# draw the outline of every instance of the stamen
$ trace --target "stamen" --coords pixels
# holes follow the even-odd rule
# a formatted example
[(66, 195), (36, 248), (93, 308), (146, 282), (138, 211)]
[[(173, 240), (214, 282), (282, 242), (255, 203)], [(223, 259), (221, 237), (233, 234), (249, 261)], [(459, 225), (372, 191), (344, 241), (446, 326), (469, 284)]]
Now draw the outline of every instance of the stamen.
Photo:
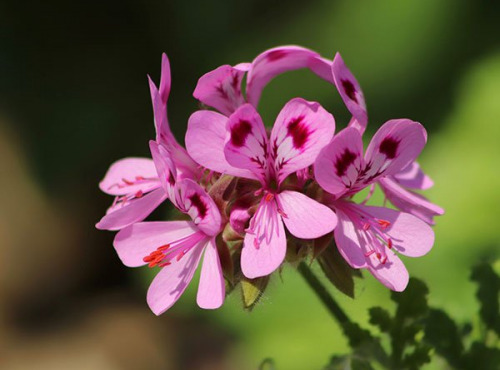
[(363, 230), (365, 230), (365, 231), (369, 230), (371, 226), (370, 225), (368, 222), (365, 222), (363, 225)]
[(144, 194), (142, 190), (138, 190), (135, 194), (135, 198), (141, 198)]
[(125, 184), (130, 185), (134, 185), (134, 182), (132, 182), (124, 178), (122, 178), (122, 180)]
[(391, 223), (389, 221), (380, 219), (378, 220), (377, 221), (384, 231), (389, 225), (390, 227)]
[(392, 249), (393, 245), (392, 240), (389, 238), (388, 237), (387, 246), (389, 249)]
[(265, 199), (266, 202), (269, 202), (273, 200), (274, 198), (274, 194), (270, 193), (267, 193), (264, 199)]
[(374, 250), (371, 250), (363, 255), (365, 255), (365, 257), (368, 257), (375, 253), (375, 251)]

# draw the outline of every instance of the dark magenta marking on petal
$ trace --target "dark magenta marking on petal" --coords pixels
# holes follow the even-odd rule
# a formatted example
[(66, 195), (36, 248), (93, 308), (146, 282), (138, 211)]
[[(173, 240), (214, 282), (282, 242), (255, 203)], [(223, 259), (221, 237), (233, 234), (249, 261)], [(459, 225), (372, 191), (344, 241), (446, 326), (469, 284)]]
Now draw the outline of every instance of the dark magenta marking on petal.
[(387, 159), (392, 159), (396, 157), (397, 153), (397, 151), (400, 141), (394, 138), (390, 137), (386, 137), (381, 143), (379, 149), (380, 153), (384, 154), (385, 155)]
[(358, 103), (358, 101), (355, 93), (356, 91), (356, 89), (353, 83), (350, 81), (346, 79), (342, 79), (341, 82), (344, 90), (347, 96), (352, 100), (357, 103)]
[(335, 163), (335, 167), (337, 176), (341, 177), (344, 176), (346, 172), (348, 167), (355, 161), (357, 157), (356, 153), (352, 152), (347, 148), (346, 148), (341, 156), (337, 158), (336, 162)]
[(288, 54), (287, 51), (283, 50), (277, 50), (270, 52), (267, 56), (267, 58), (269, 62), (273, 62), (283, 58)]
[(301, 149), (305, 144), (309, 136), (309, 131), (307, 125), (303, 121), (304, 117), (300, 116), (290, 121), (287, 127), (288, 131), (288, 135), (292, 137), (293, 141), (293, 144), (296, 149)]
[(238, 147), (242, 147), (245, 143), (247, 136), (251, 133), (252, 129), (252, 128), (251, 124), (247, 121), (243, 120), (241, 120), (231, 128), (231, 142), (234, 146)]
[(198, 210), (198, 214), (203, 220), (207, 214), (208, 209), (206, 205), (203, 201), (198, 193), (194, 193), (193, 195), (189, 196), (189, 199), (194, 207)]

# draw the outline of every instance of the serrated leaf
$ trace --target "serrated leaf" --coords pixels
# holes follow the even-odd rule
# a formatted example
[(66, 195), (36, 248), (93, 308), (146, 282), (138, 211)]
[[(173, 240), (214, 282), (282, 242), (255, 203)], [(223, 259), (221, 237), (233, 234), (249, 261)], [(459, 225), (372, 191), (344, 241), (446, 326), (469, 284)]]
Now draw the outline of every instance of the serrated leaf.
[(248, 310), (252, 310), (255, 305), (257, 304), (268, 284), (269, 280), (269, 276), (253, 279), (248, 279), (244, 277), (241, 280), (241, 290), (244, 308)]
[(402, 292), (391, 292), (391, 299), (398, 304), (396, 315), (397, 318), (417, 318), (426, 314), (428, 309), (427, 300), (427, 295), (429, 291), (425, 283), (418, 279), (414, 278), (410, 278), (407, 288)]
[(425, 320), (425, 333), (424, 340), (435, 348), (436, 352), (448, 360), (450, 364), (455, 366), (459, 364), (459, 360), (463, 351), (463, 347), (456, 323), (442, 310), (435, 309), (431, 309), (428, 316)]
[(471, 275), (471, 279), (477, 282), (479, 285), (476, 296), (479, 301), (481, 306), (480, 311), (480, 316), (486, 327), (494, 331), (500, 336), (500, 309), (499, 304), (500, 282), (500, 277), (496, 274), (491, 266), (487, 263), (483, 263), (474, 267)]
[(350, 297), (354, 299), (354, 281), (352, 271), (353, 269), (348, 265), (340, 254), (335, 246), (330, 246), (321, 253), (317, 259), (324, 273), (331, 283), (340, 291)]
[(393, 320), (388, 311), (380, 307), (373, 307), (369, 309), (370, 321), (371, 324), (378, 327), (383, 332), (387, 332), (391, 329)]

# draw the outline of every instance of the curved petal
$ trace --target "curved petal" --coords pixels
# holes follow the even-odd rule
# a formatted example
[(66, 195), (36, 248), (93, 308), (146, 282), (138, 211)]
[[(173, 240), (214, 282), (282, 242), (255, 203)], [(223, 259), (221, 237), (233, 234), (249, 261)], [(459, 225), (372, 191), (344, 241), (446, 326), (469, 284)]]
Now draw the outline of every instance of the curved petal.
[(284, 213), (283, 220), (288, 230), (296, 237), (303, 239), (314, 239), (333, 231), (337, 224), (337, 217), (331, 209), (324, 205), (312, 199), (301, 193), (293, 191), (283, 191), (277, 195), (278, 205)]
[(146, 158), (124, 158), (113, 163), (108, 170), (104, 178), (99, 184), (99, 188), (104, 192), (111, 195), (121, 195), (132, 194), (140, 191), (146, 193), (158, 187), (159, 180), (154, 162), (150, 159)]
[(255, 179), (255, 176), (250, 171), (234, 167), (228, 163), (224, 154), (224, 146), (226, 135), (226, 125), (228, 118), (220, 113), (206, 110), (200, 110), (192, 114), (188, 121), (188, 127), (185, 139), (187, 149), (190, 156), (201, 165), (211, 170), (222, 173), (242, 177)]
[(157, 171), (157, 175), (166, 193), (169, 195), (175, 183), (177, 178), (177, 175), (175, 167), (167, 150), (163, 146), (152, 140), (149, 143), (150, 149), (155, 166)]
[(167, 195), (162, 187), (161, 187), (139, 198), (133, 200), (123, 206), (122, 207), (107, 214), (96, 224), (96, 228), (103, 230), (119, 230), (132, 224), (143, 220), (167, 198)]
[(385, 195), (390, 202), (399, 209), (404, 212), (412, 214), (419, 218), (430, 225), (434, 224), (433, 216), (444, 215), (444, 210), (440, 207), (434, 204), (421, 195), (413, 192), (404, 188), (395, 181), (389, 177), (386, 177), (378, 181)]
[(340, 95), (344, 103), (354, 118), (348, 125), (357, 129), (360, 133), (362, 135), (365, 131), (368, 119), (365, 100), (362, 90), (358, 82), (354, 76), (346, 66), (340, 54), (337, 52), (332, 64), (332, 72), (335, 84)]
[(316, 180), (323, 189), (332, 194), (339, 196), (355, 186), (359, 175), (364, 165), (363, 154), (363, 145), (360, 132), (353, 128), (349, 127), (336, 134), (333, 139), (319, 154), (314, 164), (314, 172)]
[(210, 239), (206, 245), (201, 272), (197, 296), (197, 302), (198, 306), (204, 309), (214, 309), (219, 308), (223, 304), (225, 296), (225, 283), (216, 245), (214, 239)]
[(403, 291), (407, 286), (409, 279), (409, 275), (407, 270), (402, 261), (392, 252), (388, 250), (387, 255), (387, 262), (382, 263), (373, 255), (368, 259), (369, 263), (368, 268), (372, 275), (391, 290), (398, 291)]
[(246, 90), (247, 94), (247, 101), (256, 107), (257, 106), (262, 92), (265, 86), (276, 76), (284, 72), (308, 67), (321, 78), (331, 81), (330, 75), (325, 72), (324, 64), (325, 60), (321, 58), (319, 54), (311, 50), (296, 46), (281, 46), (266, 51), (257, 56), (252, 63), (248, 73)]
[(162, 53), (161, 77), (160, 82), (159, 92), (161, 97), (161, 99), (166, 105), (170, 93), (171, 85), (171, 75), (169, 59), (165, 53)]
[(123, 264), (129, 267), (135, 267), (142, 266), (146, 264), (143, 259), (154, 251), (159, 247), (169, 244), (198, 232), (197, 228), (191, 221), (171, 221), (169, 222), (144, 222), (136, 223), (119, 231), (116, 235), (113, 244), (117, 253)]
[[(244, 244), (241, 255), (241, 268), (243, 273), (246, 277), (251, 279), (268, 275), (277, 269), (284, 260), (286, 252), (287, 241), (282, 220), (277, 211), (276, 203), (272, 201), (267, 204), (268, 209), (266, 210), (268, 217), (263, 218), (259, 221), (267, 224), (262, 226), (267, 230), (261, 230), (254, 233), (247, 231), (244, 241)], [(258, 211), (251, 221), (251, 226), (260, 212), (264, 209), (260, 207)]]
[(179, 298), (185, 290), (192, 278), (200, 260), (203, 249), (203, 246), (206, 241), (201, 241), (196, 247), (192, 248), (178, 261), (172, 261), (171, 265), (162, 268), (152, 282), (147, 293), (147, 301), (150, 308), (156, 315), (160, 315), (170, 308)]
[(309, 102), (300, 98), (296, 98), (289, 101), (280, 112), (273, 127), (270, 140), (271, 156), (274, 160), (275, 170), (278, 175), (278, 183), (282, 181), (290, 174), (294, 172), (305, 168), (313, 164), (322, 148), (330, 142), (333, 136), (335, 128), (335, 121), (332, 115), (325, 110), (319, 103), (313, 102)]
[(198, 227), (202, 231), (209, 236), (214, 236), (220, 231), (221, 225), (221, 215), (215, 203), (205, 190), (195, 182), (189, 179), (182, 179), (176, 186), (179, 196), (176, 202), (179, 209), (190, 216), (193, 221)]
[(427, 175), (423, 172), (418, 163), (415, 161), (408, 166), (394, 175), (394, 179), (401, 185), (408, 188), (420, 190), (425, 190), (431, 188), (434, 184), (433, 180)]
[(229, 65), (223, 65), (214, 70), (207, 73), (200, 78), (194, 91), (193, 96), (205, 104), (216, 109), (222, 113), (228, 116), (234, 112), (237, 108), (245, 103), (244, 97), (241, 92), (241, 82), (246, 72), (240, 68), (236, 68)]
[(361, 268), (366, 267), (367, 264), (363, 249), (364, 240), (360, 239), (355, 226), (348, 216), (340, 209), (336, 207), (336, 211), (338, 219), (338, 224), (334, 231), (335, 242), (340, 253), (351, 267), (356, 268)]
[(372, 181), (382, 175), (392, 175), (396, 174), (409, 165), (416, 159), (426, 144), (426, 131), (420, 123), (406, 119), (394, 119), (386, 122), (376, 133), (372, 139), (365, 153), (365, 161), (367, 165), (366, 177)]
[(388, 221), (390, 223), (384, 231), (387, 236), (391, 238), (394, 249), (404, 255), (411, 257), (419, 257), (424, 255), (430, 251), (434, 243), (434, 233), (432, 229), (428, 224), (416, 217), (410, 214), (383, 207), (379, 207), (356, 205), (365, 212), (380, 220)]
[(264, 125), (260, 116), (253, 106), (249, 104), (245, 104), (236, 110), (230, 117), (227, 123), (227, 134), (224, 148), (224, 152), (227, 162), (232, 166), (250, 171), (255, 175), (251, 178), (256, 178), (265, 183), (269, 175), (268, 156), (268, 140), (266, 131)]

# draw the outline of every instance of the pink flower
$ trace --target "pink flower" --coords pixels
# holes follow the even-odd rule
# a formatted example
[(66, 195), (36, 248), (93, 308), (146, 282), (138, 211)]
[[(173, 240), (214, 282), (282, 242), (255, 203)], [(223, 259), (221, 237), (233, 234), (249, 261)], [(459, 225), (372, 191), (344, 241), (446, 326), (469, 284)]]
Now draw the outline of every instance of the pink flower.
[(261, 118), (253, 106), (249, 104), (242, 105), (228, 118), (218, 113), (210, 111), (197, 111), (189, 119), (186, 145), (189, 153), (197, 162), (214, 171), (260, 181), (261, 188), (255, 195), (261, 197), (257, 211), (250, 220), (250, 226), (246, 231), (241, 259), (241, 267), (245, 276), (252, 278), (268, 275), (280, 266), (285, 256), (287, 243), (283, 222), (292, 235), (305, 239), (314, 239), (334, 230), (337, 221), (334, 213), (327, 207), (299, 192), (282, 189), (282, 184), (286, 177), (311, 165), (320, 151), (332, 138), (335, 126), (333, 116), (323, 109), (319, 104), (296, 98), (287, 103), (278, 115), (269, 138)]
[[(115, 162), (110, 168), (101, 182), (100, 187), (103, 192), (115, 196), (115, 200), (105, 215), (96, 225), (97, 229), (118, 230), (144, 219), (166, 199), (167, 195), (162, 187), (157, 170), (157, 163), (150, 159), (142, 158), (127, 158)], [(172, 159), (173, 163), (177, 170), (179, 178), (188, 178), (197, 179), (201, 171), (198, 166), (189, 156), (184, 148), (177, 142), (170, 129), (167, 117), (167, 104), (171, 83), (169, 62), (167, 56), (162, 54), (162, 70), (159, 90), (149, 78), (149, 82), (155, 120), (156, 136), (156, 141), (166, 149)]]
[[(420, 168), (416, 162), (412, 162), (406, 168), (402, 168), (400, 172), (390, 176), (380, 177), (378, 183), (389, 201), (401, 210), (412, 214), (430, 224), (434, 224), (433, 217), (444, 214), (444, 210), (440, 207), (432, 203), (421, 195), (410, 189), (423, 190), (432, 187), (432, 181)], [(355, 77), (345, 65), (343, 60), (338, 52), (333, 60), (332, 69), (333, 79), (341, 97), (352, 116), (348, 126), (357, 129), (362, 136), (367, 126), (368, 119), (364, 95), (360, 86)]]
[(173, 204), (182, 212), (190, 216), (191, 221), (151, 222), (136, 223), (120, 231), (115, 237), (114, 246), (121, 260), (126, 266), (135, 267), (146, 265), (161, 268), (151, 284), (147, 296), (147, 301), (151, 309), (156, 315), (160, 315), (174, 304), (189, 284), (204, 252), (197, 302), (201, 308), (214, 309), (222, 306), (225, 295), (225, 284), (214, 238), (221, 230), (221, 216), (213, 200), (200, 186), (190, 179), (175, 180), (177, 176), (175, 168), (166, 150), (155, 142), (150, 142), (153, 156), (160, 165), (162, 184)]
[[(229, 65), (223, 65), (214, 70), (207, 73), (200, 78), (193, 94), (196, 98), (206, 105), (214, 108), (224, 115), (229, 116), (239, 107), (247, 102), (257, 107), (263, 89), (274, 77), (285, 72), (303, 68), (307, 68), (326, 81), (333, 83), (331, 71), (331, 61), (323, 58), (317, 53), (311, 50), (297, 46), (281, 46), (266, 51), (257, 56), (252, 63), (241, 63), (233, 67)], [(246, 100), (242, 93), (240, 85), (247, 72)]]
[(102, 191), (116, 197), (111, 207), (107, 210), (106, 214), (96, 225), (97, 229), (108, 230), (118, 230), (127, 226), (135, 222), (141, 221), (145, 218), (160, 204), (168, 197), (163, 189), (153, 160), (145, 158), (125, 158), (112, 164), (99, 186)]
[(420, 153), (425, 145), (427, 136), (425, 130), (419, 123), (405, 119), (387, 121), (373, 137), (363, 158), (363, 146), (360, 133), (355, 127), (349, 127), (338, 133), (330, 143), (319, 154), (314, 165), (315, 178), (321, 187), (333, 195), (330, 204), (335, 210), (339, 219), (339, 224), (335, 230), (334, 234), (338, 249), (349, 264), (354, 268), (367, 268), (378, 280), (391, 289), (398, 291), (404, 290), (408, 282), (408, 272), (393, 250), (411, 257), (417, 257), (426, 254), (432, 247), (434, 240), (434, 234), (430, 226), (413, 215), (381, 207), (370, 207), (351, 203), (350, 197), (364, 188), (386, 176), (393, 176), (412, 163)]

